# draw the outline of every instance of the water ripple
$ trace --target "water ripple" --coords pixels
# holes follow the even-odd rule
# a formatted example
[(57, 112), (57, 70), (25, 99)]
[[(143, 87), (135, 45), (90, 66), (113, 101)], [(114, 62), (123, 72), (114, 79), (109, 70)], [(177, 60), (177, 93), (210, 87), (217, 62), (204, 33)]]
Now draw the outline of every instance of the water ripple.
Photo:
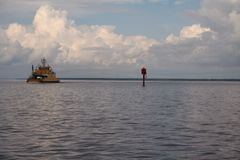
[(214, 160), (225, 159), (238, 160), (240, 156), (240, 132), (239, 128), (240, 124), (240, 110), (239, 106), (240, 102), (240, 86), (238, 82), (158, 82), (147, 83), (147, 87), (143, 88), (139, 82), (119, 82), (110, 81), (104, 82), (78, 81), (78, 83), (67, 83), (36, 85), (29, 85), (20, 81), (0, 82), (0, 159), (47, 160), (84, 159), (88, 160), (111, 159), (152, 159), (175, 160), (197, 159), (202, 160), (209, 159)]

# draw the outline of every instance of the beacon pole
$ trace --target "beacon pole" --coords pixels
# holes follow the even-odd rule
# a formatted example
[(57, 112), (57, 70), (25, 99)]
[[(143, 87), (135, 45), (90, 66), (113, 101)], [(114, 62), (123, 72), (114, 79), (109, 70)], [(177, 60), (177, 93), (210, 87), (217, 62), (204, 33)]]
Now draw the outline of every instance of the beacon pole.
[(145, 67), (144, 66), (141, 70), (141, 74), (143, 75), (143, 82), (142, 86), (145, 87), (145, 81), (147, 72)]

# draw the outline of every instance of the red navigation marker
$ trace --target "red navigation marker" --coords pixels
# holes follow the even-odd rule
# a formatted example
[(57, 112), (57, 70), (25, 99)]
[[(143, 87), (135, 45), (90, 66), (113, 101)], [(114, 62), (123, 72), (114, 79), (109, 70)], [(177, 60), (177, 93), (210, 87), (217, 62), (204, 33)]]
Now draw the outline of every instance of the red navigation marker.
[(143, 88), (145, 85), (145, 81), (147, 73), (147, 71), (145, 67), (144, 66), (141, 70), (141, 74), (143, 75)]

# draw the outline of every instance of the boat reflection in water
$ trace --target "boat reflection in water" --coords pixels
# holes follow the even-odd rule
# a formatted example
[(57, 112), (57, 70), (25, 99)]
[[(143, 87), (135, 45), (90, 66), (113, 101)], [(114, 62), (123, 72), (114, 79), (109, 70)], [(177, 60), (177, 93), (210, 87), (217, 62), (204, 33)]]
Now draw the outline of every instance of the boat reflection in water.
[(41, 63), (35, 70), (33, 64), (32, 66), (32, 73), (26, 81), (28, 83), (58, 83), (60, 82), (59, 78), (57, 78), (56, 74), (52, 69), (47, 63), (46, 59), (44, 57), (42, 60), (41, 58)]

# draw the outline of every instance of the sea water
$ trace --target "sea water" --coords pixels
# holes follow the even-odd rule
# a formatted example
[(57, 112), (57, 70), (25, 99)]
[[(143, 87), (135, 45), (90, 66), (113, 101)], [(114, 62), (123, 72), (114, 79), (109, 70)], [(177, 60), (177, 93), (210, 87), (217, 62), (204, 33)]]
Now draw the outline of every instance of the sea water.
[(118, 159), (122, 160), (133, 159), (179, 160), (216, 160), (225, 159), (238, 160), (240, 156), (240, 82), (213, 82), (169, 81), (147, 82), (146, 87), (142, 87), (140, 81), (86, 81), (64, 81), (58, 84), (28, 84), (23, 81), (0, 81), (0, 159), (41, 160), (64, 160), (68, 159), (111, 160)]

